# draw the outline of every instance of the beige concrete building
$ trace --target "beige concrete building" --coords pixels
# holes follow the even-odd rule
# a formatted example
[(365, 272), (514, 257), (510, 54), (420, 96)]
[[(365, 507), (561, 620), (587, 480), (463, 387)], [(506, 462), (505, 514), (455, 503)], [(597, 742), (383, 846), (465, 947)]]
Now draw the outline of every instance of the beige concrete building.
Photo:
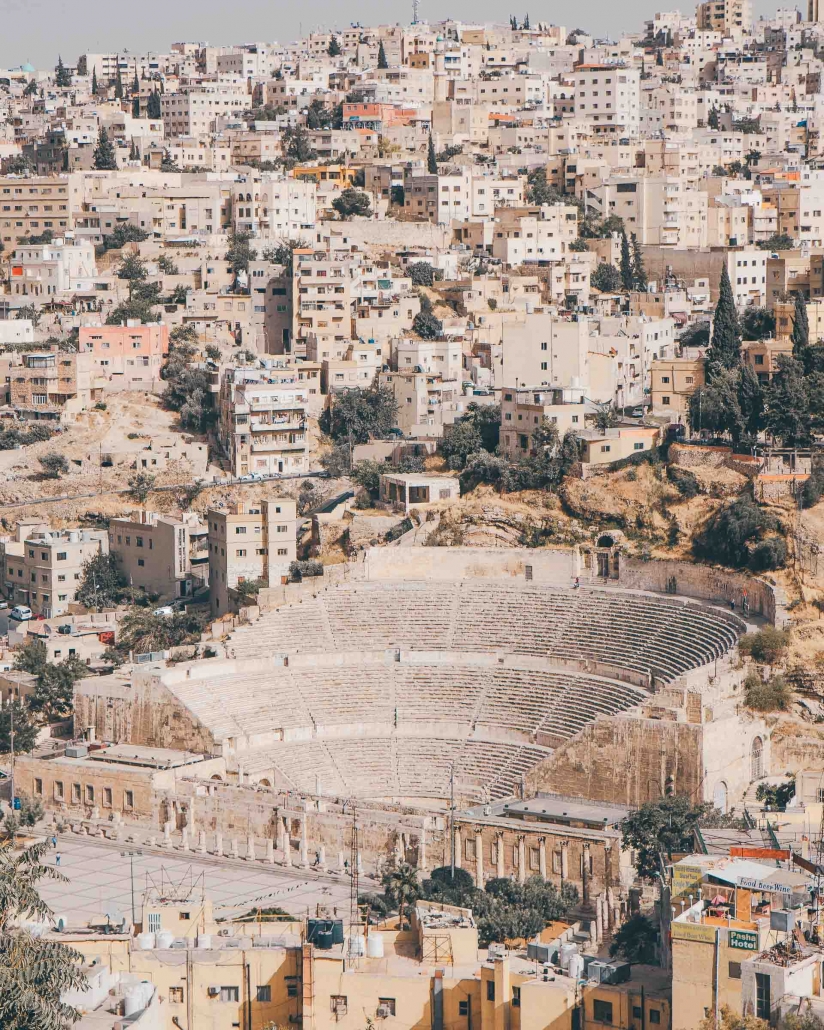
[(679, 421), (685, 421), (689, 405), (689, 399), (696, 389), (704, 384), (704, 360), (681, 358), (653, 361), (650, 366), (652, 410), (654, 414), (664, 414), (673, 416)]
[(405, 514), (414, 508), (424, 509), (434, 506), (458, 500), (460, 496), (460, 484), (457, 478), (415, 473), (411, 474), (386, 474), (380, 476), (380, 498)]
[(164, 324), (143, 325), (138, 321), (131, 320), (125, 325), (112, 326), (108, 325), (82, 326), (79, 333), (79, 350), (92, 356), (92, 366), (96, 380), (102, 381), (103, 390), (135, 390), (148, 391), (154, 388), (160, 380), (160, 369), (169, 348), (169, 327)]
[(296, 502), (288, 497), (261, 501), (258, 506), (240, 504), (230, 511), (211, 509), (207, 512), (208, 530), (210, 601), (213, 614), (222, 616), (231, 610), (230, 591), (245, 581), (263, 581), (264, 586), (276, 586), (288, 575), (290, 563), (296, 560), (297, 514)]
[(51, 351), (23, 353), (21, 364), (12, 370), (10, 386), (10, 403), (26, 418), (52, 420), (60, 420), (62, 413), (75, 413), (85, 410), (93, 400), (92, 373), (92, 357), (87, 354)]
[(725, 37), (739, 38), (745, 33), (749, 32), (752, 27), (752, 6), (750, 0), (708, 0), (697, 5), (696, 12), (697, 26), (700, 31), (719, 32)]
[(533, 436), (544, 418), (555, 426), (561, 438), (569, 429), (579, 434), (585, 427), (585, 414), (593, 407), (585, 404), (583, 393), (542, 387), (534, 388), (503, 388), (501, 395), (501, 421), (500, 442), (501, 454), (513, 462), (537, 453)]
[(206, 537), (207, 529), (193, 513), (179, 519), (137, 509), (129, 518), (112, 518), (109, 527), (109, 551), (117, 557), (121, 569), (129, 584), (166, 600), (190, 597), (198, 585), (202, 584), (208, 573), (208, 552), (198, 552), (197, 543)]
[(82, 581), (84, 562), (100, 553), (108, 554), (108, 536), (104, 531), (76, 530), (51, 531), (46, 524), (20, 523), (13, 538), (0, 543), (5, 593), (11, 603), (29, 606), (35, 614), (49, 617), (67, 612)]
[(68, 176), (22, 178), (15, 176), (0, 177), (0, 238), (7, 253), (13, 250), (20, 237), (42, 234), (48, 228), (58, 235), (73, 227), (72, 215), (74, 190)]

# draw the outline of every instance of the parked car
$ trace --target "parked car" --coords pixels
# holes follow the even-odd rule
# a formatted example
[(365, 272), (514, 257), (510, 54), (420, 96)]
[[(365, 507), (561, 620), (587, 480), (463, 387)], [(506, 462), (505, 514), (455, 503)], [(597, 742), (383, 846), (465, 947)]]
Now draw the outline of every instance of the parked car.
[(0, 611), (5, 610), (9, 608), (9, 602), (0, 600)]
[(170, 604), (161, 606), (153, 610), (153, 615), (158, 616), (170, 616), (174, 614), (174, 606)]
[(17, 605), (10, 611), (10, 617), (18, 621), (27, 621), (33, 618), (33, 614), (32, 610), (30, 607), (23, 605)]
[(259, 473), (254, 472), (246, 474), (240, 477), (239, 482), (254, 482), (263, 481), (263, 476)]
[(643, 418), (645, 413), (643, 407), (637, 407), (632, 409), (631, 413), (631, 417), (636, 418)]

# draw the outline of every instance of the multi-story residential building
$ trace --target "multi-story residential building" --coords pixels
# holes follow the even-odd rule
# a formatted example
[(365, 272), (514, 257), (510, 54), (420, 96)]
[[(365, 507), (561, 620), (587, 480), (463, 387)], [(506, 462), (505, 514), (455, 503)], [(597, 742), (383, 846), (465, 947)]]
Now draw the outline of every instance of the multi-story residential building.
[(722, 36), (738, 38), (752, 29), (752, 9), (751, 0), (707, 0), (707, 2), (699, 3), (696, 8), (697, 28), (703, 32), (719, 32)]
[(297, 239), (310, 233), (315, 228), (316, 214), (316, 187), (314, 183), (291, 178), (250, 181), (234, 184), (232, 191), (233, 224), (237, 231), (247, 231), (265, 238), (279, 239)]
[(79, 327), (79, 353), (90, 355), (96, 385), (102, 380), (103, 390), (152, 390), (160, 379), (160, 370), (169, 348), (169, 330), (166, 324), (145, 325), (130, 319), (125, 325), (90, 325)]
[(137, 510), (129, 517), (110, 519), (108, 541), (109, 552), (117, 557), (120, 568), (130, 586), (155, 594), (164, 601), (192, 596), (195, 589), (207, 579), (209, 561), (207, 552), (198, 548), (198, 544), (205, 541), (207, 530), (196, 515), (190, 513), (179, 519), (149, 511)]
[(640, 125), (640, 69), (618, 65), (583, 64), (576, 67), (575, 115), (590, 124), (595, 135), (630, 136), (637, 133)]
[(554, 426), (560, 436), (571, 430), (579, 434), (585, 427), (585, 415), (594, 409), (593, 404), (587, 404), (583, 391), (579, 389), (518, 388), (506, 387), (501, 391), (501, 421), (500, 440), (501, 454), (511, 461), (517, 461), (536, 453), (538, 448), (534, 436), (544, 419)]
[(726, 255), (728, 272), (736, 305), (743, 308), (748, 305), (765, 306), (767, 299), (767, 262), (769, 255), (767, 251), (756, 248), (745, 248), (743, 249), (729, 250)]
[(64, 409), (82, 412), (93, 400), (92, 360), (89, 354), (56, 351), (52, 352), (34, 352), (23, 354), (21, 365), (15, 366), (11, 374), (10, 392), (11, 404), (26, 418), (59, 420)]
[(265, 499), (257, 505), (237, 504), (230, 510), (209, 509), (207, 513), (210, 599), (212, 613), (217, 616), (226, 615), (230, 610), (230, 592), (243, 582), (261, 582), (264, 587), (275, 587), (288, 577), (290, 563), (296, 560), (297, 514), (296, 501), (290, 498)]
[(29, 606), (35, 614), (49, 617), (67, 612), (83, 580), (84, 563), (99, 554), (108, 554), (108, 534), (104, 531), (76, 530), (51, 530), (47, 524), (21, 523), (12, 538), (0, 543), (5, 593), (11, 603)]
[(254, 473), (264, 476), (308, 471), (309, 444), (306, 433), (306, 409), (309, 397), (308, 382), (299, 378), (296, 368), (244, 368), (225, 368), (221, 381), (219, 399), (219, 439), (234, 475), (242, 476)]
[(20, 237), (38, 236), (50, 229), (57, 237), (73, 227), (73, 213), (79, 209), (77, 185), (70, 176), (22, 178), (14, 176), (0, 177), (0, 238), (7, 252), (14, 250)]
[(431, 374), (438, 373), (446, 380), (460, 380), (462, 372), (462, 345), (459, 339), (446, 337), (436, 340), (427, 340), (408, 337), (392, 340), (391, 367), (396, 371), (421, 371)]
[(240, 113), (250, 105), (250, 97), (245, 85), (217, 83), (207, 85), (188, 87), (181, 93), (166, 93), (161, 96), (161, 111), (165, 133), (168, 137), (181, 135), (192, 136), (217, 132), (218, 119)]
[[(670, 416), (674, 421), (685, 422), (689, 406), (690, 397), (705, 381), (704, 359), (673, 358), (652, 362), (650, 371), (651, 379), (651, 398), (653, 414)], [(701, 427), (695, 426), (696, 431)]]
[(77, 292), (94, 292), (97, 273), (94, 248), (90, 242), (68, 236), (46, 243), (17, 246), (14, 251), (10, 272), (11, 289), (15, 296), (41, 297), (52, 297), (59, 294)]
[(459, 380), (447, 380), (439, 373), (432, 373), (409, 371), (380, 372), (379, 383), (392, 388), (397, 406), (396, 423), (405, 436), (442, 436), (444, 426), (453, 423), (465, 411), (466, 405)]

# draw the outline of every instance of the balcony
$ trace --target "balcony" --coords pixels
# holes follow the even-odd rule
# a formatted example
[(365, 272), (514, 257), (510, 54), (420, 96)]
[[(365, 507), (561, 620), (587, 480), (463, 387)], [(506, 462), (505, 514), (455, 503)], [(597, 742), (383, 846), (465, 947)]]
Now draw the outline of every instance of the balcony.
[(302, 452), (306, 451), (308, 445), (306, 439), (298, 442), (278, 441), (269, 442), (263, 441), (254, 441), (251, 445), (251, 449), (252, 453), (267, 453)]

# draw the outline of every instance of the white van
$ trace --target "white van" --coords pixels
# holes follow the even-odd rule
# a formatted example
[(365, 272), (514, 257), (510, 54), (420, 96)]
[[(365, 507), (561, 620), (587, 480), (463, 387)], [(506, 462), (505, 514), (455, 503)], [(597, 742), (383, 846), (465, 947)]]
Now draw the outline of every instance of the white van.
[(33, 613), (30, 607), (23, 605), (17, 605), (10, 611), (10, 617), (18, 621), (25, 621), (29, 620), (33, 617)]

